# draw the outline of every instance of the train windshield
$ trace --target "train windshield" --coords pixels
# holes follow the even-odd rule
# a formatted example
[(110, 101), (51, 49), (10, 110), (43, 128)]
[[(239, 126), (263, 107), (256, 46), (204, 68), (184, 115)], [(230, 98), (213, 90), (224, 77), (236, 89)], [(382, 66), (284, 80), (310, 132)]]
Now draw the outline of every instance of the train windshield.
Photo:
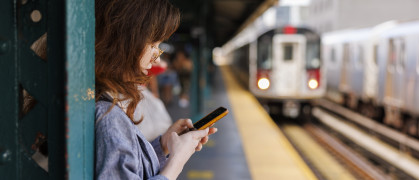
[(295, 58), (293, 58), (293, 54), (294, 44), (290, 43), (284, 43), (283, 46), (283, 60), (286, 61), (291, 61)]
[(307, 41), (306, 54), (306, 69), (316, 69), (320, 68), (321, 63), (320, 58), (320, 42), (317, 40), (309, 40)]
[(272, 68), (272, 36), (267, 35), (263, 35), (258, 41), (257, 58), (257, 67), (258, 69), (271, 70)]

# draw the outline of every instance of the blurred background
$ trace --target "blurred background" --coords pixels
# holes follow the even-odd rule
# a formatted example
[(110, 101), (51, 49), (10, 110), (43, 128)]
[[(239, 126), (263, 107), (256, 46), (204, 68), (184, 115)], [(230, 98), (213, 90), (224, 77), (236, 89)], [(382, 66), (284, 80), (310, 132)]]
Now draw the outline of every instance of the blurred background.
[[(219, 79), (224, 79), (224, 83), (231, 84), (221, 69), (226, 68), (232, 75), (232, 79), (253, 96), (275, 124), (275, 127), (279, 127), (317, 179), (414, 179), (419, 178), (410, 168), (417, 167), (419, 128), (419, 14), (415, 8), (419, 2), (412, 0), (392, 1), (370, 0), (366, 1), (352, 0), (211, 0), (207, 1), (171, 1), (182, 10), (182, 23), (180, 28), (168, 43), (169, 46), (181, 46), (189, 52), (192, 62), (191, 78), (189, 97), (181, 94), (182, 85), (174, 85), (172, 103), (165, 103), (173, 119), (189, 113), (195, 122), (218, 104), (226, 104), (233, 109), (235, 119), (243, 142), (234, 148), (243, 148), (242, 155), (247, 157), (247, 166), (231, 170), (233, 172), (249, 168), (250, 174), (239, 179), (253, 178), (270, 179), (285, 178), (281, 175), (255, 175), (253, 161), (246, 144), (248, 143), (243, 133), (253, 133), (240, 129), (245, 118), (235, 114), (247, 111), (254, 114), (257, 110), (242, 108), (236, 108), (229, 92), (228, 85), (221, 87)], [(225, 175), (224, 170), (201, 167), (199, 160), (206, 156), (202, 155), (190, 162), (190, 170), (183, 173), (182, 178), (196, 179), (222, 179), (219, 174)], [(217, 98), (219, 93), (228, 95), (230, 101), (226, 102)], [(210, 162), (216, 164), (230, 164), (219, 159)], [(257, 138), (274, 136), (269, 133), (263, 135), (257, 133)], [(325, 157), (315, 149), (325, 149)], [(238, 104), (250, 103), (240, 98)], [(269, 169), (267, 163), (263, 163), (264, 170)], [(197, 169), (212, 169), (209, 171), (194, 171)], [(228, 178), (236, 179), (238, 175), (232, 175)], [(294, 180), (297, 176), (285, 176)], [(330, 169), (344, 165), (341, 169)], [(223, 145), (225, 141), (215, 140)], [(330, 153), (335, 155), (329, 161)], [(264, 159), (257, 154), (256, 159)], [(386, 149), (387, 144), (394, 148)], [(397, 163), (405, 160), (409, 163)], [(362, 168), (370, 169), (361, 172)], [(386, 144), (382, 146), (375, 142)]]
[[(191, 89), (192, 100), (191, 113), (198, 113), (202, 107), (202, 98), (208, 95), (211, 85), (211, 80), (214, 64), (229, 64), (218, 57), (227, 54), (227, 52), (249, 43), (256, 37), (270, 29), (287, 25), (306, 27), (320, 35), (330, 32), (352, 29), (371, 28), (383, 23), (390, 21), (400, 22), (417, 20), (419, 16), (414, 7), (417, 2), (412, 0), (404, 0), (396, 2), (390, 1), (375, 1), (371, 0), (366, 2), (354, 0), (341, 1), (331, 0), (283, 0), (279, 1), (273, 0), (224, 0), (190, 1), (180, 1), (172, 0), (173, 4), (182, 10), (182, 22), (179, 29), (168, 43), (170, 56), (179, 49), (185, 49), (194, 62)], [(181, 93), (175, 88), (175, 94)]]
[[(169, 124), (181, 118), (190, 118), (195, 122), (220, 106), (226, 107), (230, 113), (214, 125), (220, 130), (212, 136), (201, 152), (195, 153), (185, 167), (178, 179), (419, 179), (419, 10), (419, 1), (414, 0), (170, 0), (181, 12), (181, 25), (168, 41), (161, 43), (159, 48), (163, 50), (160, 64), (153, 66), (151, 72), (152, 80), (143, 92), (147, 96), (142, 113), (159, 114), (158, 122)], [(55, 1), (45, 0), (19, 0), (0, 3), (0, 10), (4, 15), (0, 20), (0, 80), (2, 84), (0, 91), (3, 95), (0, 111), (0, 175), (6, 179), (93, 179), (94, 145), (95, 78), (94, 71), (94, 0)], [(153, 137), (163, 133), (166, 126), (156, 130), (144, 124), (138, 127), (144, 134), (153, 132)]]

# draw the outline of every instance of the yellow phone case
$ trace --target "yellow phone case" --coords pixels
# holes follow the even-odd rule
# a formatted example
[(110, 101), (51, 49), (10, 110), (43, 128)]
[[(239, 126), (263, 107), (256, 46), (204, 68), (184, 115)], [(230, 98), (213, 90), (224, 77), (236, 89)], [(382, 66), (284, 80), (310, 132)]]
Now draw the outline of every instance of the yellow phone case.
[(195, 129), (200, 130), (204, 129), (210, 126), (229, 113), (229, 112), (226, 108), (222, 107), (220, 107), (218, 108), (204, 117), (200, 119), (200, 120), (195, 123), (194, 124)]

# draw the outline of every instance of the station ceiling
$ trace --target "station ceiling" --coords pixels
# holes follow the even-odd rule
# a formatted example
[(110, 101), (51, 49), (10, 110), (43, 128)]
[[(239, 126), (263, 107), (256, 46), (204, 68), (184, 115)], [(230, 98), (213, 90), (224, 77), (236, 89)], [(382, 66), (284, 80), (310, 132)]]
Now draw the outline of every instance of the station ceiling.
[(181, 24), (177, 33), (188, 33), (192, 35), (201, 32), (207, 33), (212, 40), (214, 46), (221, 46), (229, 40), (247, 24), (253, 21), (257, 17), (261, 15), (265, 10), (278, 2), (278, 0), (171, 0), (172, 3), (181, 10), (182, 16)]

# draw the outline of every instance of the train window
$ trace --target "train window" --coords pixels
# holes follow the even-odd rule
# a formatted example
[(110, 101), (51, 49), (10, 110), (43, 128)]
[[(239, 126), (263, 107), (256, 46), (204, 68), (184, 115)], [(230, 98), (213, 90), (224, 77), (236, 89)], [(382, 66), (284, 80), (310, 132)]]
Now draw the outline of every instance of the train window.
[(350, 50), (349, 43), (348, 45), (347, 43), (343, 45), (343, 52), (342, 65), (344, 68), (348, 67), (348, 66), (350, 63)]
[(264, 35), (266, 36), (262, 36), (258, 41), (257, 54), (257, 68), (259, 69), (263, 69), (268, 70), (272, 69), (272, 36), (268, 35)]
[(419, 50), (416, 52), (418, 53), (417, 56), (417, 63), (416, 66), (417, 64), (416, 70), (418, 75), (419, 73)]
[(329, 56), (331, 62), (336, 62), (336, 52), (335, 48), (331, 48), (330, 54), (330, 58)]
[(378, 65), (378, 46), (376, 45), (374, 45), (373, 50), (373, 60), (375, 61), (373, 61), (375, 65)]
[(289, 43), (284, 43), (283, 46), (283, 60), (286, 61), (292, 61), (293, 59), (293, 44)]
[(398, 44), (399, 45), (398, 50), (397, 57), (398, 71), (400, 72), (404, 70), (405, 68), (406, 61), (405, 44), (403, 40), (404, 39), (399, 39)]
[[(320, 41), (318, 40), (309, 40), (308, 42), (307, 40), (306, 53), (306, 69), (315, 69), (319, 68), (321, 63), (320, 60)], [(333, 51), (333, 48), (332, 49)]]
[(364, 64), (364, 54), (362, 45), (359, 45), (358, 48), (357, 56), (354, 56), (358, 59), (356, 59), (357, 63), (358, 66), (356, 67), (361, 68), (362, 68)]
[(389, 47), (388, 56), (387, 67), (388, 71), (393, 72), (394, 70), (396, 58), (397, 57), (396, 54), (396, 48), (395, 44), (394, 39), (390, 39), (389, 42)]

